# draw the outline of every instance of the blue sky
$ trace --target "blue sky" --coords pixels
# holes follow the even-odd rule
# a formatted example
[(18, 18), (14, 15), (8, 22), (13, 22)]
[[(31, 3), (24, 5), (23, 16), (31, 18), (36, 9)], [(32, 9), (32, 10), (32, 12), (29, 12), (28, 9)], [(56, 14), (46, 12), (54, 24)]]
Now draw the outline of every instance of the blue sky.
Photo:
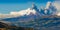
[(39, 6), (44, 6), (45, 8), (46, 3), (49, 1), (53, 2), (55, 0), (0, 0), (0, 13), (6, 14), (12, 11), (18, 11), (23, 10), (29, 8), (31, 8), (33, 1), (37, 6), (39, 8), (41, 7)]

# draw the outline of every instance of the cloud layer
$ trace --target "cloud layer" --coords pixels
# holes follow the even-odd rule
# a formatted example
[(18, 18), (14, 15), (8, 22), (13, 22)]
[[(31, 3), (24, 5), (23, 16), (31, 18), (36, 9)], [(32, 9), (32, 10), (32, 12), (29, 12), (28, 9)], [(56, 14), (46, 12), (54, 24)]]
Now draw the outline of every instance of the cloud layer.
[(56, 6), (57, 10), (57, 14), (56, 15), (60, 16), (60, 1), (55, 1), (54, 4)]

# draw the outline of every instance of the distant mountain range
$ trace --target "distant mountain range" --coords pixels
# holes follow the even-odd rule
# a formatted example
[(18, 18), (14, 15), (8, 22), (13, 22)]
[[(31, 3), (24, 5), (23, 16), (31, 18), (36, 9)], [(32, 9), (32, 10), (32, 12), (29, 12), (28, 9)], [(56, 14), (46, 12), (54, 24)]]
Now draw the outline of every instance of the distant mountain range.
[[(11, 14), (15, 15), (13, 16), (8, 18), (4, 18), (0, 20), (3, 20), (0, 22), (4, 22), (5, 21), (6, 22), (7, 21), (11, 23), (11, 25), (15, 25), (19, 27), (19, 26), (26, 27), (38, 28), (38, 29), (42, 28), (40, 29), (44, 29), (48, 30), (46, 29), (50, 30), (50, 26), (51, 28), (51, 29), (55, 30), (58, 29), (59, 30), (58, 27), (60, 27), (60, 17), (58, 16), (56, 16), (57, 11), (57, 7), (56, 9), (54, 5), (53, 6), (51, 2), (48, 2), (46, 8), (41, 8), (40, 11), (34, 3), (32, 6), (32, 8), (29, 8), (25, 10), (23, 10), (17, 13), (13, 12)], [(14, 16), (16, 15), (17, 15), (19, 16)]]
[[(37, 19), (42, 17), (40, 16), (44, 17), (42, 16), (52, 16), (50, 15), (55, 16), (56, 14), (57, 8), (55, 8), (55, 6), (50, 2), (48, 2), (46, 8), (45, 9), (41, 8), (40, 11), (34, 3), (32, 6), (32, 8), (27, 8), (29, 9), (23, 10), (22, 11), (15, 13), (17, 12), (11, 12), (12, 16), (9, 18), (8, 18), (9, 16), (7, 14), (6, 16), (8, 16), (7, 18), (2, 18), (4, 19), (2, 20), (11, 21), (27, 21)], [(15, 16), (17, 17), (13, 17), (13, 15)]]

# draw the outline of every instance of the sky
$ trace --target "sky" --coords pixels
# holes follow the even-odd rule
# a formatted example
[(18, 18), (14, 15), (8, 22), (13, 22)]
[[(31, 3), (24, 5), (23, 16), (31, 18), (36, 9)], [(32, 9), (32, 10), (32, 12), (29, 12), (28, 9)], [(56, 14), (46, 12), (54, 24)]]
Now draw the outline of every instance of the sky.
[(53, 2), (57, 0), (0, 0), (0, 13), (4, 14), (8, 14), (9, 12), (16, 11), (25, 10), (23, 9), (31, 8), (32, 7), (32, 3), (35, 3), (39, 9), (41, 7), (39, 6), (44, 6), (45, 7), (47, 2), (49, 1)]

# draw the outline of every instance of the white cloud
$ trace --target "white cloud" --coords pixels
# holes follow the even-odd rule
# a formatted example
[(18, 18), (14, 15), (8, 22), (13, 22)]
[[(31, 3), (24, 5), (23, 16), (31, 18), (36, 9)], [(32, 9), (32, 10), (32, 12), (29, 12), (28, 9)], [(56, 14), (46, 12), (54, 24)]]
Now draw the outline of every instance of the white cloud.
[(60, 13), (60, 1), (55, 1), (54, 3), (54, 7), (55, 5), (57, 9)]
[(51, 3), (52, 2), (47, 2), (46, 8), (44, 9), (48, 9)]
[(60, 13), (57, 13), (57, 16), (60, 16)]
[(54, 7), (55, 5), (57, 9), (57, 14), (55, 15), (60, 16), (60, 1), (55, 1), (54, 3)]

